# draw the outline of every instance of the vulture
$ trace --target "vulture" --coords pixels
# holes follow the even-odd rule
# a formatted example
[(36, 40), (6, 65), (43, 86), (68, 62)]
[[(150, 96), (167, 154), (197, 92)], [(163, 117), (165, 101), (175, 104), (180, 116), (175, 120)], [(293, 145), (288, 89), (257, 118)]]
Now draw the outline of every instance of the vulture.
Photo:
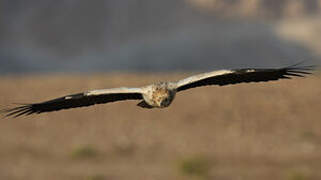
[(5, 109), (1, 111), (7, 117), (17, 117), (25, 115), (37, 114), (74, 108), (91, 106), (97, 104), (103, 104), (117, 101), (132, 100), (137, 100), (141, 101), (137, 105), (140, 107), (149, 109), (154, 108), (164, 108), (169, 106), (175, 98), (176, 93), (193, 88), (204, 86), (214, 85), (223, 86), (241, 83), (260, 82), (275, 81), (281, 79), (290, 79), (293, 77), (303, 77), (312, 73), (312, 70), (314, 70), (315, 66), (303, 66), (299, 64), (294, 64), (296, 65), (280, 68), (249, 68), (225, 70), (220, 70), (199, 74), (176, 81), (166, 82), (158, 82), (146, 86), (135, 88), (130, 88), (126, 87), (106, 89), (97, 90), (93, 90), (81, 93), (69, 95), (47, 101), (36, 103), (17, 105), (19, 106), (9, 109)]

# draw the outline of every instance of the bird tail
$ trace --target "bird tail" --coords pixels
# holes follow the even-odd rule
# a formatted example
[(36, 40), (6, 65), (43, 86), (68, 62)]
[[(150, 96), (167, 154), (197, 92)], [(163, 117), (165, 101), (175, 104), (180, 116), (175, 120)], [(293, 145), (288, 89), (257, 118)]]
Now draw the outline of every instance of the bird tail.
[(152, 109), (153, 107), (148, 104), (144, 101), (141, 101), (141, 102), (136, 105), (143, 108)]

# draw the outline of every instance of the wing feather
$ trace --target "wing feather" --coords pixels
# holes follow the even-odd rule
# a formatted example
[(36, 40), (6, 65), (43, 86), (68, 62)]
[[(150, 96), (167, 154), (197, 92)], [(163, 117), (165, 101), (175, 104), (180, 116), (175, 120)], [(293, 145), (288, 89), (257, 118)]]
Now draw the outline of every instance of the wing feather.
[(188, 89), (202, 86), (213, 85), (225, 86), (226, 85), (242, 83), (258, 82), (262, 82), (273, 81), (281, 79), (291, 79), (292, 76), (299, 77), (304, 77), (305, 75), (309, 75), (315, 66), (299, 66), (296, 65), (283, 68), (258, 69), (256, 68), (237, 69), (231, 70), (220, 70), (189, 77), (185, 79), (181, 80), (177, 82), (177, 91), (182, 91)]
[(81, 93), (69, 95), (51, 100), (39, 103), (27, 104), (16, 107), (15, 108), (9, 109), (3, 111), (6, 115), (6, 117), (11, 117), (9, 116), (17, 117), (25, 115), (37, 114), (46, 112), (57, 111), (66, 109), (91, 106), (91, 105), (107, 103), (118, 101), (127, 100), (139, 100), (143, 98), (142, 93), (140, 88), (114, 88), (116, 89), (111, 89), (97, 90)]

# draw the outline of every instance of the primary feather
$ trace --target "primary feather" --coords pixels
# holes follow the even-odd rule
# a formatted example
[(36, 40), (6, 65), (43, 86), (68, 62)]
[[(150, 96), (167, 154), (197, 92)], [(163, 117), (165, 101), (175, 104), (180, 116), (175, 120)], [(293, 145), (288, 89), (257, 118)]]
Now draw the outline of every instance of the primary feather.
[(182, 91), (188, 89), (202, 86), (213, 85), (217, 85), (222, 86), (231, 84), (244, 83), (257, 82), (261, 82), (272, 81), (282, 79), (289, 79), (294, 76), (299, 77), (303, 77), (304, 75), (311, 74), (311, 69), (312, 71), (314, 66), (304, 66), (300, 67), (294, 66), (288, 66), (290, 67), (271, 69), (267, 69), (247, 68), (243, 69), (225, 70), (215, 71), (194, 76), (178, 81), (177, 91)]
[(5, 116), (11, 116), (18, 117), (24, 115), (37, 114), (45, 112), (58, 111), (64, 109), (83, 107), (94, 105), (124, 100), (137, 100), (142, 99), (142, 95), (138, 89), (133, 91), (129, 88), (119, 88), (115, 89), (99, 90), (94, 91), (90, 91), (85, 93), (81, 93), (70, 95), (39, 103), (28, 104), (24, 105), (11, 109), (4, 111), (8, 114)]

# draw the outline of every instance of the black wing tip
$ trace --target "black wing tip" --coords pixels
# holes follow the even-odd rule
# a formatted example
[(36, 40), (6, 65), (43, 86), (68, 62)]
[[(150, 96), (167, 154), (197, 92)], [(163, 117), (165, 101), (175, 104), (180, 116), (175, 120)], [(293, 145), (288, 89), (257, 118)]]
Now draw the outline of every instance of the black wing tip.
[(313, 74), (313, 71), (318, 70), (316, 69), (320, 67), (317, 65), (302, 65), (303, 62), (299, 62), (301, 63), (294, 64), (294, 65), (283, 68), (281, 68), (285, 71), (284, 74), (285, 77), (294, 77), (292, 76), (299, 77), (307, 77), (305, 76)]
[(13, 108), (7, 108), (0, 110), (0, 113), (3, 114), (4, 114), (4, 118), (7, 118), (11, 117), (16, 118), (22, 116), (27, 116), (35, 113), (39, 113), (34, 109), (34, 105), (32, 104), (22, 104), (18, 106)]

